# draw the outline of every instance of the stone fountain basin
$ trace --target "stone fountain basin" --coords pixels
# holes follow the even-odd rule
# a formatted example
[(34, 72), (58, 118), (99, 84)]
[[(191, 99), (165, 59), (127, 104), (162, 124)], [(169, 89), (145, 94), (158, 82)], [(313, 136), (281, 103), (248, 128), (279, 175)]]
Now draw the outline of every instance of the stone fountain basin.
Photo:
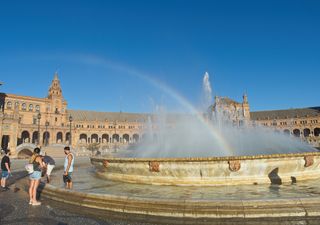
[(247, 184), (262, 184), (271, 183), (280, 184), (286, 182), (298, 182), (303, 180), (320, 178), (320, 152), (303, 152), (305, 153), (281, 154), (248, 156), (226, 157), (194, 158), (114, 158), (92, 157), (91, 162), (97, 169), (98, 174), (107, 179), (125, 182), (158, 185), (179, 185), (202, 186), (230, 185)]

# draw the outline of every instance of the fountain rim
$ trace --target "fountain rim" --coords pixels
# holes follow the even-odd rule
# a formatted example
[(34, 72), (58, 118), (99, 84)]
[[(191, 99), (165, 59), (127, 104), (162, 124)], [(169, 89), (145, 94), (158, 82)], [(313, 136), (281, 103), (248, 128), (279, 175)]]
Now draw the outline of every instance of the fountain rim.
[(275, 154), (266, 154), (247, 156), (234, 156), (212, 157), (193, 157), (187, 158), (189, 157), (181, 158), (127, 158), (121, 157), (123, 158), (101, 157), (90, 157), (91, 162), (92, 161), (97, 161), (106, 160), (109, 162), (121, 163), (124, 162), (128, 163), (141, 162), (148, 162), (152, 161), (163, 162), (194, 162), (215, 161), (223, 161), (244, 160), (269, 159), (284, 158), (290, 158), (288, 157), (294, 158), (298, 157), (315, 156), (320, 156), (320, 152), (299, 152), (301, 153), (297, 153)]

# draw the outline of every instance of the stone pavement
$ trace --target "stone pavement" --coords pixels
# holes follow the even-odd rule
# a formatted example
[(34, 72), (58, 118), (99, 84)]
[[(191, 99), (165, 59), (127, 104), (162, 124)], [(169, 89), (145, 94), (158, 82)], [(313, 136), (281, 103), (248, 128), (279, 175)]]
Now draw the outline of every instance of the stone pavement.
[(140, 225), (163, 224), (185, 224), (226, 225), (238, 225), (242, 224), (249, 225), (266, 225), (270, 224), (277, 225), (290, 225), (301, 224), (316, 225), (320, 224), (320, 217), (279, 218), (237, 219), (217, 219), (213, 220), (199, 219), (193, 219), (171, 218), (142, 216), (129, 214), (115, 213), (109, 213), (102, 211), (77, 207), (59, 203), (43, 198), (41, 200), (43, 205), (39, 206), (30, 206), (28, 203), (28, 195), (26, 187), (28, 180), (24, 171), (20, 172), (17, 170), (9, 180), (10, 190), (8, 191), (0, 192), (0, 224), (11, 225), (39, 225), (43, 224), (48, 225), (92, 225)]
[[(25, 172), (16, 172), (10, 180), (10, 191), (0, 191), (0, 224), (21, 225), (35, 225), (39, 224), (52, 225), (97, 225), (109, 225), (114, 224), (116, 225), (129, 224), (128, 222), (118, 221), (114, 219), (110, 219), (106, 218), (102, 219), (88, 215), (83, 211), (71, 212), (74, 210), (67, 210), (68, 206), (64, 206), (42, 199), (42, 206), (32, 206), (28, 204), (28, 194), (24, 187), (27, 177), (25, 177)], [(132, 224), (142, 224), (140, 223), (129, 223)]]

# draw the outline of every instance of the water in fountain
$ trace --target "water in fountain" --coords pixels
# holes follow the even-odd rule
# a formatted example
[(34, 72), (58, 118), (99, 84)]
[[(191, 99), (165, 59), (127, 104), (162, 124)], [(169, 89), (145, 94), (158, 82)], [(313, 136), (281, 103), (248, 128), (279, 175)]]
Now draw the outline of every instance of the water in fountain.
[[(194, 114), (181, 114), (166, 113), (163, 106), (158, 108), (154, 116), (149, 118), (146, 133), (140, 144), (130, 151), (126, 156), (144, 158), (148, 158), (195, 157), (236, 156), (247, 155), (272, 154), (317, 151), (313, 147), (305, 143), (301, 142), (301, 140), (256, 124), (245, 117), (245, 108), (230, 108), (230, 99), (227, 98), (215, 97), (215, 103), (205, 113), (201, 112)], [(207, 102), (207, 106), (211, 105), (212, 93), (209, 78), (209, 74), (205, 73), (203, 80), (203, 93), (204, 98), (203, 102)]]

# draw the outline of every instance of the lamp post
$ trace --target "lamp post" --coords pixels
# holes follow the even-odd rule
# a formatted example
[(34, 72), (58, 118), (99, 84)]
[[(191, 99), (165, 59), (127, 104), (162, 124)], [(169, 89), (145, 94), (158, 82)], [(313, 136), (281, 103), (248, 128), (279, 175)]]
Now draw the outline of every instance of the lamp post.
[(38, 122), (38, 129), (37, 142), (38, 146), (40, 143), (40, 122), (41, 116), (40, 111), (37, 116)]
[(112, 140), (115, 141), (114, 146), (114, 152), (117, 152), (117, 140), (116, 136), (117, 138), (117, 133), (116, 129), (117, 125), (117, 121), (114, 122), (115, 136), (113, 137), (116, 137)]
[(49, 123), (47, 120), (45, 123), (45, 129), (46, 127), (45, 132), (45, 146), (49, 145), (48, 144), (48, 134), (47, 129), (49, 125)]
[(73, 118), (70, 114), (69, 118), (70, 126), (69, 140), (69, 144), (71, 147), (72, 144), (72, 140), (71, 142), (72, 138), (72, 133), (71, 135), (72, 128), (72, 124)]

